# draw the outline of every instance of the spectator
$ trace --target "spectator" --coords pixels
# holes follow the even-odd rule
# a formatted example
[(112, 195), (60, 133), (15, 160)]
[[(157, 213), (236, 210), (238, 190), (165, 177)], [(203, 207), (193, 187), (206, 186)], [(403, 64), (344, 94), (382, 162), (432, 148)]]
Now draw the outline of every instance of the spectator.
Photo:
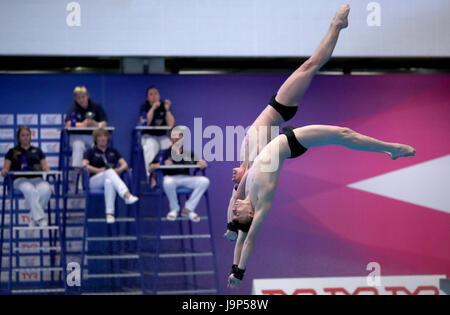
[(128, 168), (128, 164), (118, 151), (113, 148), (109, 147), (110, 133), (104, 129), (97, 129), (93, 134), (93, 139), (95, 146), (85, 152), (82, 164), (90, 173), (89, 187), (92, 189), (104, 189), (105, 193), (106, 219), (107, 223), (111, 224), (115, 222), (115, 201), (117, 192), (127, 205), (131, 205), (138, 201), (138, 198), (132, 195), (125, 184), (119, 176), (122, 173)]
[[(209, 178), (202, 176), (191, 176), (188, 169), (169, 169), (164, 171), (163, 188), (165, 193), (169, 201), (169, 205), (170, 211), (167, 215), (167, 219), (171, 221), (175, 221), (178, 215), (180, 208), (176, 190), (180, 187), (184, 187), (194, 190), (186, 202), (184, 209), (181, 212), (181, 216), (187, 216), (192, 222), (200, 222), (200, 217), (194, 212), (202, 196), (208, 188), (210, 183)], [(170, 139), (172, 143), (171, 147), (163, 152), (164, 157), (165, 155), (164, 165), (199, 165), (201, 169), (205, 169), (207, 165), (206, 161), (196, 159), (193, 153), (183, 149), (182, 143), (183, 135), (181, 127), (173, 127), (170, 132)], [(151, 172), (161, 165), (156, 158), (150, 166)]]
[[(102, 106), (98, 103), (90, 99), (88, 91), (85, 86), (76, 86), (73, 92), (74, 96), (74, 100), (67, 111), (65, 121), (65, 126), (68, 127), (85, 128), (90, 127), (103, 128), (107, 126), (107, 117)], [(75, 168), (81, 168), (82, 162), (83, 154), (87, 147), (92, 147), (92, 135), (75, 134), (70, 136), (70, 144), (72, 147), (72, 166)]]
[[(4, 178), (10, 170), (15, 171), (50, 171), (43, 152), (40, 148), (31, 145), (31, 130), (26, 126), (20, 126), (17, 132), (17, 141), (18, 145), (7, 152), (1, 174)], [(38, 175), (31, 175), (27, 176), (14, 176), (13, 187), (21, 191), (30, 208), (30, 227), (40, 226), (45, 228), (48, 224), (46, 219), (44, 210), (47, 206), (51, 196), (52, 192), (51, 188), (48, 182), (43, 180), (42, 176)]]
[[(175, 122), (174, 117), (171, 112), (171, 101), (166, 98), (162, 104), (161, 99), (158, 89), (153, 86), (147, 89), (146, 102), (140, 107), (140, 121), (141, 125), (150, 126), (166, 126), (173, 127)], [(143, 148), (145, 165), (147, 176), (149, 176), (149, 166), (160, 150), (165, 150), (172, 146), (166, 130), (147, 130), (149, 131), (144, 131), (141, 140), (141, 144)]]

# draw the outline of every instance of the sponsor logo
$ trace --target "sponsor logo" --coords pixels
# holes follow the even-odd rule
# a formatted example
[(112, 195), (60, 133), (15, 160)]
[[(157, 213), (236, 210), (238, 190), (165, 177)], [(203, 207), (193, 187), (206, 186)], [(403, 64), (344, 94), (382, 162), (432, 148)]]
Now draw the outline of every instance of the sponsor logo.
[(55, 156), (47, 156), (47, 162), (49, 167), (52, 168), (57, 168), (59, 165), (59, 157)]
[(20, 272), (20, 281), (26, 282), (30, 282), (39, 281), (39, 273), (37, 272), (30, 272), (22, 271), (24, 272)]
[(420, 275), (416, 276), (385, 276), (381, 277), (382, 286), (368, 286), (366, 277), (350, 277), (328, 278), (302, 278), (280, 279), (255, 279), (253, 282), (253, 294), (262, 295), (439, 295), (444, 293), (439, 290), (439, 280), (447, 277), (444, 275)]
[(61, 125), (62, 123), (62, 115), (60, 114), (41, 114), (40, 117), (41, 125)]
[[(44, 153), (59, 153), (60, 145), (60, 143), (58, 142), (42, 142), (41, 145), (41, 147)], [(42, 136), (42, 133), (41, 134)]]
[(41, 139), (59, 139), (60, 137), (60, 129), (54, 128), (41, 128)]
[(0, 139), (5, 140), (9, 140), (14, 139), (14, 129), (10, 128), (0, 128)]
[(17, 117), (17, 124), (20, 125), (28, 125), (26, 126), (33, 125), (37, 125), (38, 123), (38, 114), (18, 114)]
[(31, 139), (34, 140), (38, 140), (39, 138), (39, 129), (37, 128), (30, 128), (31, 132)]
[(9, 150), (10, 149), (14, 147), (14, 143), (12, 142), (2, 142), (4, 143), (0, 143), (0, 153), (2, 154), (6, 154)]
[(14, 115), (12, 114), (1, 114), (0, 117), (0, 125), (13, 125), (14, 123)]

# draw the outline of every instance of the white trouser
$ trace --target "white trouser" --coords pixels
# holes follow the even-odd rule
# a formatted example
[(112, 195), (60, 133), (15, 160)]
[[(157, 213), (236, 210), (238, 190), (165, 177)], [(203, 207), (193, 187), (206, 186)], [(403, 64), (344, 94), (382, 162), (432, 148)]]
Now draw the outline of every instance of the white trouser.
[(114, 214), (115, 210), (115, 204), (116, 194), (118, 193), (120, 197), (124, 199), (124, 195), (129, 190), (125, 184), (119, 176), (113, 169), (111, 169), (95, 175), (90, 178), (90, 189), (104, 189), (105, 200), (106, 214)]
[(70, 135), (70, 144), (72, 148), (72, 166), (75, 167), (82, 167), (82, 161), (84, 153), (85, 152), (87, 147), (89, 148), (93, 146), (93, 139), (92, 135), (80, 135), (74, 134), (76, 135)]
[(194, 176), (182, 175), (168, 176), (164, 176), (163, 185), (164, 191), (169, 201), (169, 206), (171, 211), (179, 211), (180, 209), (176, 189), (180, 187), (184, 187), (189, 188), (194, 190), (186, 202), (184, 207), (194, 212), (202, 196), (209, 186), (210, 182), (208, 178), (203, 176)]
[(52, 191), (49, 183), (38, 177), (39, 178), (19, 178), (14, 181), (14, 189), (17, 189), (21, 191), (30, 209), (30, 219), (33, 219), (35, 221), (39, 221), (45, 217), (44, 209), (46, 208), (51, 197)]
[(144, 135), (141, 138), (141, 144), (143, 148), (144, 157), (145, 165), (147, 176), (149, 176), (148, 168), (150, 163), (152, 163), (156, 156), (160, 150), (165, 150), (171, 147), (172, 143), (167, 135), (160, 136)]

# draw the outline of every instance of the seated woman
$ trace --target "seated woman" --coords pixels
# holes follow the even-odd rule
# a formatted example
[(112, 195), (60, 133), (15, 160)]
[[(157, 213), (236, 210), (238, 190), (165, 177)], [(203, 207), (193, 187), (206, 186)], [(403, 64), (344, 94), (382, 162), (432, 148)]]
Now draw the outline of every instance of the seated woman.
[[(152, 86), (147, 89), (146, 102), (140, 107), (140, 124), (152, 127), (161, 127), (165, 126), (172, 127), (174, 126), (175, 120), (171, 110), (171, 102), (168, 98), (161, 101), (160, 93), (156, 87)], [(145, 166), (148, 177), (150, 174), (149, 166), (157, 155), (160, 150), (166, 150), (171, 146), (171, 142), (165, 130), (144, 130), (141, 140), (141, 143), (144, 153)]]
[[(10, 171), (50, 171), (43, 152), (40, 148), (31, 146), (31, 130), (26, 126), (20, 126), (17, 132), (17, 139), (18, 145), (7, 152), (1, 174), (4, 178)], [(48, 182), (43, 180), (42, 176), (38, 175), (35, 176), (30, 175), (26, 176), (15, 176), (13, 184), (14, 188), (22, 192), (26, 201), (30, 208), (30, 227), (40, 226), (45, 228), (48, 224), (46, 219), (44, 210), (50, 199), (52, 192), (51, 188)]]
[[(118, 151), (113, 148), (109, 147), (110, 134), (107, 130), (100, 128), (93, 132), (94, 143), (94, 147), (85, 152), (82, 164), (90, 173), (89, 187), (92, 189), (104, 189), (105, 193), (106, 219), (107, 223), (111, 224), (115, 222), (115, 200), (117, 192), (127, 205), (131, 205), (138, 201), (138, 198), (130, 193), (128, 188), (119, 176), (123, 172), (128, 169), (128, 164)], [(117, 164), (119, 167), (115, 168)]]

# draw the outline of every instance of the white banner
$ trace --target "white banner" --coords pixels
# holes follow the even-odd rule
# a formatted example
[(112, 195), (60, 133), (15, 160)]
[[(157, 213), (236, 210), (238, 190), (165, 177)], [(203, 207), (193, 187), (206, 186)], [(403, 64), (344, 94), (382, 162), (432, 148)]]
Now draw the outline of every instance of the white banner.
[(59, 139), (61, 130), (57, 128), (41, 128), (41, 139)]
[[(44, 153), (59, 153), (60, 149), (60, 143), (58, 142), (41, 142), (41, 148)], [(41, 135), (42, 137), (42, 133), (41, 131)]]
[(0, 139), (3, 140), (9, 140), (14, 139), (14, 129), (10, 128), (0, 128)]
[(0, 117), (0, 125), (4, 126), (5, 125), (14, 125), (14, 114), (1, 114)]
[(380, 276), (381, 284), (376, 286), (370, 285), (370, 277), (347, 277), (325, 278), (291, 278), (269, 279), (254, 279), (253, 282), (252, 294), (259, 295), (441, 295), (446, 294), (439, 290), (439, 280), (447, 277), (445, 275), (419, 275), (415, 276)]
[(10, 149), (14, 147), (14, 143), (12, 142), (1, 142), (0, 145), (0, 153), (2, 154), (6, 154), (9, 150)]
[(450, 56), (450, 37), (448, 33), (450, 25), (448, 0), (347, 0), (322, 0), (310, 1), (288, 0), (129, 0), (64, 1), (58, 0), (35, 1), (0, 1), (0, 55), (116, 56), (180, 56), (193, 57), (197, 56), (258, 57), (291, 57), (310, 56), (325, 34), (336, 11), (344, 3), (350, 3), (349, 27), (342, 33), (333, 55), (340, 57), (437, 57)]
[(38, 140), (39, 138), (39, 129), (37, 128), (30, 128), (31, 132), (31, 139), (34, 140)]
[(62, 114), (42, 114), (41, 113), (40, 118), (41, 125), (61, 125), (62, 123)]
[(47, 156), (46, 159), (49, 167), (52, 168), (57, 168), (59, 165), (59, 157), (55, 156)]
[(28, 126), (33, 125), (38, 125), (38, 114), (18, 114), (17, 117), (17, 124), (20, 125), (24, 125)]

